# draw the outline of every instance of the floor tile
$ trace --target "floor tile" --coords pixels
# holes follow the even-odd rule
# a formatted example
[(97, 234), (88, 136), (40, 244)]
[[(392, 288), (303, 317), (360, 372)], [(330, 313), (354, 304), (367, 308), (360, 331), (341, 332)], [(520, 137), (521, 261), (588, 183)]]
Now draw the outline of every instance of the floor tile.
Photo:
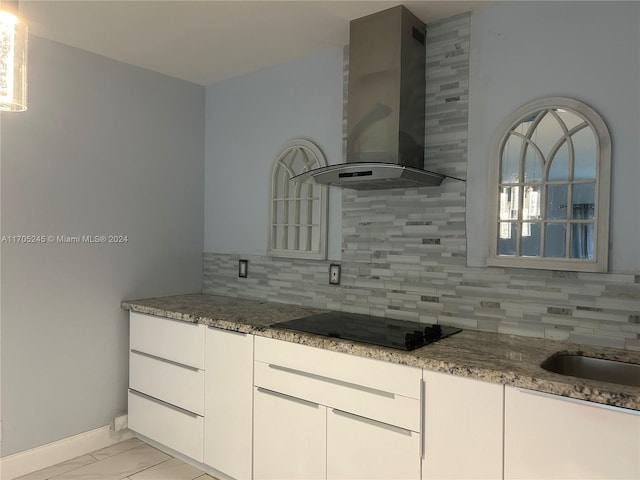
[(120, 453), (125, 451), (145, 444), (137, 438), (131, 438), (131, 439), (117, 443), (108, 447), (90, 453), (91, 456), (98, 460), (101, 460)]
[(55, 476), (50, 480), (121, 480), (131, 475), (161, 463), (171, 458), (167, 455), (154, 448), (144, 444), (106, 458), (102, 460), (60, 475)]
[(205, 474), (195, 479), (198, 480), (219, 480), (207, 474)]
[(147, 469), (139, 473), (129, 476), (130, 480), (192, 480), (202, 477), (203, 472), (190, 465), (189, 465), (178, 459), (173, 458), (167, 461)]
[(19, 477), (14, 480), (46, 480), (50, 478), (79, 468), (96, 462), (96, 459), (89, 455), (84, 455), (72, 459), (20, 477)]

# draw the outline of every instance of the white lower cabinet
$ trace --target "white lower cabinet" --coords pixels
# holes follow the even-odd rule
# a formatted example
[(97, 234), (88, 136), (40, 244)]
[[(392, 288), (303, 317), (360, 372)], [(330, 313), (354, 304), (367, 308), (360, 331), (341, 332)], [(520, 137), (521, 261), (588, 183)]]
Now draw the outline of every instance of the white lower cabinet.
[(209, 327), (206, 332), (205, 380), (204, 463), (238, 480), (249, 480), (252, 475), (252, 435), (253, 401), (253, 335), (222, 330)]
[(423, 370), (425, 386), (424, 434), (425, 452), (422, 467), (422, 480), (446, 480), (450, 479), (463, 480), (498, 479), (502, 478), (503, 454), (503, 404), (504, 386), (452, 375)]
[(276, 480), (323, 479), (338, 480), (390, 480), (417, 480), (420, 476), (420, 437), (418, 433), (286, 395), (257, 387), (255, 392), (254, 435), (255, 446), (254, 465), (254, 479)]
[(131, 430), (238, 480), (356, 480), (360, 479), (427, 480), (632, 480), (640, 479), (640, 412), (632, 411), (400, 365), (258, 336), (242, 334), (131, 312), (129, 423)]
[(254, 479), (328, 479), (332, 480), (385, 479), (420, 479), (421, 412), (422, 400), (421, 392), (422, 370), (415, 368), (256, 336), (255, 340), (254, 393)]
[(199, 462), (203, 462), (204, 394), (204, 326), (196, 324), (131, 312), (130, 317), (130, 370), (128, 404), (128, 424), (130, 429)]
[(326, 478), (326, 407), (318, 404), (257, 387), (255, 391), (254, 404), (254, 479), (291, 480), (318, 480)]
[(327, 409), (327, 478), (335, 480), (375, 479), (386, 480), (418, 479), (420, 475), (420, 434), (412, 431), (334, 409)]
[(578, 400), (509, 387), (505, 388), (505, 463), (504, 476), (505, 480), (526, 479), (546, 480), (550, 479), (611, 480), (640, 479), (640, 413)]

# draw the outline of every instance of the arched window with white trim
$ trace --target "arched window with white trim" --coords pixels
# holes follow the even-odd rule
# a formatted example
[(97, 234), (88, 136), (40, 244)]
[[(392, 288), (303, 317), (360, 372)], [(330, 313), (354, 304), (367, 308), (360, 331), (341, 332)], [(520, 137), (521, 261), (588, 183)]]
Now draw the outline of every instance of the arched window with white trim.
[(286, 143), (275, 157), (272, 173), (269, 241), (268, 254), (272, 256), (314, 259), (327, 259), (327, 223), (328, 195), (326, 186), (305, 184), (289, 181), (292, 177), (313, 169), (326, 166), (327, 162), (321, 150), (313, 143), (307, 140), (297, 139)]
[(492, 146), (491, 234), (488, 264), (492, 265), (561, 270), (607, 272), (608, 248), (611, 142), (609, 132), (603, 119), (591, 107), (572, 99), (555, 97), (535, 101), (523, 106), (506, 119), (498, 131)]

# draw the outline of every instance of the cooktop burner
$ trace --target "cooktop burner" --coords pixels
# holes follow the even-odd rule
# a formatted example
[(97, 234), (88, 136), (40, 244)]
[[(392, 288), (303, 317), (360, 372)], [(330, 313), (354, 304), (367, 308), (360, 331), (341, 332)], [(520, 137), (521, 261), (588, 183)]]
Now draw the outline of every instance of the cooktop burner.
[(412, 321), (400, 320), (343, 312), (328, 312), (320, 314), (299, 318), (279, 323), (272, 326), (325, 336), (350, 340), (410, 351), (462, 331), (454, 327), (421, 323)]

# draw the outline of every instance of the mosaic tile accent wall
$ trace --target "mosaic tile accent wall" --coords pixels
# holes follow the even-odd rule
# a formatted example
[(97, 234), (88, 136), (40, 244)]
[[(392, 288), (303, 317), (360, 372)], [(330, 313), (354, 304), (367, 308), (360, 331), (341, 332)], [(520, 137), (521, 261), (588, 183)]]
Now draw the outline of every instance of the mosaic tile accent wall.
[[(399, 189), (375, 192), (343, 190), (343, 245), (341, 286), (328, 285), (329, 262), (242, 255), (249, 260), (249, 278), (237, 278), (239, 255), (204, 254), (204, 292), (413, 320), (454, 325), (469, 329), (573, 341), (581, 343), (640, 350), (640, 275), (600, 274), (496, 268), (466, 267), (465, 206), (465, 182), (447, 179), (439, 188)], [(431, 168), (462, 179), (466, 174), (468, 91), (469, 14), (464, 14), (427, 26), (427, 105), (426, 160)]]
[(469, 83), (470, 17), (468, 12), (427, 26), (426, 43), (426, 137), (425, 168), (459, 178), (466, 178)]

